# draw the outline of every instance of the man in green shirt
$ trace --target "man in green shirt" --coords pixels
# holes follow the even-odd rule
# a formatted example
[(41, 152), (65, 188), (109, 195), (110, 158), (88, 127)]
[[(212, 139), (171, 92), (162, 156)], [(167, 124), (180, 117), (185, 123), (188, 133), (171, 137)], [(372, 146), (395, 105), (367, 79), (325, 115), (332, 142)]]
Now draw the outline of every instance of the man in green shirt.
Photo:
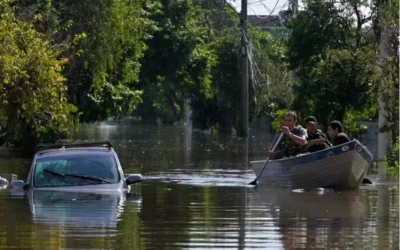
[(289, 111), (284, 117), (284, 122), (283, 120), (284, 125), (281, 130), (284, 135), (277, 147), (277, 152), (268, 151), (268, 156), (272, 159), (279, 159), (285, 157), (290, 157), (295, 156), (302, 153), (305, 153), (307, 149), (307, 133), (305, 129), (300, 125), (296, 125), (297, 121), (297, 114), (293, 111)]

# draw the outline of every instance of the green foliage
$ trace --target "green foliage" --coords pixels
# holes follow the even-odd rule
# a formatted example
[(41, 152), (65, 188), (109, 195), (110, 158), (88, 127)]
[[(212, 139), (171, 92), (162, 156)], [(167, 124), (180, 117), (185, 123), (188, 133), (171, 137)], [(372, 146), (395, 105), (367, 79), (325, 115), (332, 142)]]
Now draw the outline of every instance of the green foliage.
[[(305, 10), (289, 23), (288, 28), (292, 30), (288, 43), (288, 59), (291, 69), (295, 69), (298, 82), (294, 87), (295, 100), (292, 107), (304, 114), (313, 114), (318, 116), (321, 124), (326, 126), (330, 120), (342, 120), (349, 134), (355, 136), (365, 131), (367, 127), (357, 126), (357, 121), (367, 119), (376, 118), (378, 110), (377, 97), (381, 96), (388, 112), (387, 123), (380, 131), (391, 131), (393, 140), (388, 150), (387, 166), (398, 166), (399, 104), (399, 53), (399, 23), (398, 0), (393, 1), (382, 10), (379, 1), (342, 1), (340, 6), (330, 2), (314, 0), (307, 0)], [(379, 43), (381, 36), (388, 34), (389, 54), (383, 58), (380, 56)], [(366, 16), (360, 11), (364, 8), (372, 8), (371, 16)]]
[[(72, 73), (89, 74), (89, 78), (84, 79), (88, 82), (81, 88), (77, 88), (72, 91), (78, 101), (78, 106), (84, 113), (85, 120), (101, 120), (108, 117), (132, 112), (141, 101), (141, 92), (136, 84), (139, 78), (140, 66), (139, 60), (143, 57), (146, 48), (145, 40), (149, 38), (155, 23), (149, 19), (150, 13), (157, 10), (158, 6), (152, 1), (139, 1), (119, 0), (109, 1), (86, 1), (82, 12), (74, 12), (80, 6), (71, 6), (70, 8), (74, 15), (72, 19), (78, 34), (84, 32), (89, 34), (86, 42), (82, 47), (83, 53), (76, 65), (71, 64)], [(74, 79), (69, 83), (76, 87), (76, 82), (82, 79)], [(82, 62), (89, 66), (82, 72), (81, 66)], [(82, 22), (88, 18), (93, 22)]]
[(166, 120), (171, 121), (178, 121), (183, 118), (185, 101), (195, 97), (201, 96), (209, 99), (213, 94), (211, 90), (211, 84), (212, 78), (211, 71), (213, 66), (218, 62), (214, 52), (206, 42), (207, 38), (207, 32), (202, 15), (204, 15), (203, 11), (195, 6), (191, 0), (175, 0), (173, 1), (161, 1), (162, 6), (161, 11), (151, 16), (159, 28), (154, 34), (152, 39), (147, 42), (149, 49), (142, 60), (141, 83), (145, 92), (145, 101), (150, 102), (157, 113)]
[(212, 47), (216, 52), (218, 59), (218, 64), (213, 67), (212, 72), (213, 80), (211, 86), (213, 93), (212, 98), (207, 98), (200, 96), (196, 96), (192, 101), (193, 113), (193, 118), (196, 126), (204, 129), (217, 124), (219, 128), (230, 128), (235, 125), (236, 116), (239, 109), (240, 87), (240, 57), (239, 53), (240, 49), (240, 42), (239, 38), (236, 34), (235, 30), (231, 29), (227, 29), (224, 36), (216, 38), (213, 42)]
[(376, 103), (374, 106), (368, 109), (363, 110), (365, 111), (360, 111), (348, 110), (345, 115), (343, 124), (345, 128), (346, 133), (351, 137), (355, 137), (360, 134), (365, 133), (366, 133), (368, 129), (365, 125), (359, 124), (358, 125), (358, 121), (369, 120), (376, 115), (377, 111)]
[(2, 2), (0, 6), (0, 82), (0, 122), (1, 134), (6, 133), (9, 140), (17, 141), (33, 137), (45, 137), (52, 139), (68, 129), (75, 122), (70, 112), (77, 113), (75, 107), (67, 102), (66, 93), (65, 78), (60, 74), (68, 59), (59, 59), (59, 53), (51, 48), (49, 42), (45, 40), (44, 36), (36, 31), (32, 24), (16, 19), (11, 7), (6, 2)]
[[(185, 106), (192, 106), (194, 125), (204, 129), (212, 127), (229, 131), (237, 125), (241, 84), (240, 63), (240, 35), (238, 13), (219, 1), (179, 0), (143, 1), (121, 0), (72, 1), (54, 0), (18, 0), (14, 1), (1, 1), (0, 74), (1, 85), (0, 127), (17, 139), (28, 133), (34, 137), (38, 135), (49, 139), (61, 134), (80, 117), (87, 122), (131, 114), (136, 108), (143, 117), (162, 117), (164, 121), (174, 123), (183, 119)], [(394, 139), (398, 137), (398, 116), (399, 112), (398, 93), (399, 64), (398, 49), (398, 0), (393, 0), (391, 5), (378, 13), (377, 2), (344, 0), (340, 6), (331, 1), (306, 0), (306, 9), (288, 23), (287, 27), (268, 32), (250, 27), (250, 119), (265, 114), (275, 117), (273, 128), (279, 130), (284, 113), (290, 108), (298, 111), (300, 116), (316, 115), (324, 127), (331, 120), (342, 120), (349, 134), (361, 133), (364, 128), (355, 126), (358, 120), (376, 116), (378, 92), (382, 95), (389, 113), (388, 122), (381, 130), (391, 130)], [(380, 28), (390, 33), (390, 54), (382, 61), (378, 56), (378, 44)], [(360, 10), (365, 7), (372, 7), (372, 17), (366, 17)], [(296, 81), (292, 83), (289, 69), (296, 73)], [(375, 33), (368, 32), (372, 27)]]
[(281, 35), (274, 37), (271, 33), (252, 28), (250, 31), (253, 47), (254, 58), (253, 62), (255, 79), (253, 81), (254, 92), (253, 96), (254, 104), (254, 112), (256, 116), (266, 113), (270, 113), (273, 115), (277, 109), (288, 109), (293, 101), (293, 95), (291, 81), (290, 82), (291, 74), (287, 69), (288, 67), (285, 56), (286, 47), (282, 46), (287, 29), (284, 28), (274, 32)]
[(390, 173), (394, 174), (399, 172), (399, 165), (400, 167), (399, 160), (399, 149), (400, 151), (399, 142), (399, 137), (396, 137), (395, 140), (396, 142), (390, 148), (386, 157), (385, 158), (385, 166), (388, 173)]
[(272, 123), (272, 127), (275, 132), (277, 132), (281, 131), (283, 124), (284, 116), (290, 111), (287, 109), (279, 109), (281, 110), (277, 110), (275, 114), (276, 114), (276, 116)]
[(156, 0), (142, 1), (118, 0), (74, 1), (52, 0), (22, 0), (17, 2), (19, 17), (26, 19), (36, 19), (35, 28), (45, 34), (46, 38), (55, 46), (63, 50), (63, 55), (70, 60), (63, 72), (67, 80), (69, 101), (76, 105), (82, 113), (82, 121), (91, 121), (102, 120), (112, 116), (118, 116), (132, 112), (141, 101), (141, 92), (137, 84), (139, 78), (140, 66), (139, 60), (143, 57), (144, 52), (147, 48), (145, 42), (156, 28), (155, 23), (148, 18), (151, 14), (158, 11), (159, 5)]
[[(311, 0), (306, 3), (308, 8), (288, 25), (293, 31), (288, 43), (288, 57), (290, 66), (295, 69), (298, 82), (294, 87), (295, 98), (293, 108), (297, 110), (302, 114), (314, 114), (319, 116), (320, 123), (326, 126), (330, 120), (344, 120), (347, 111), (362, 112), (368, 107), (373, 107), (376, 103), (377, 94), (374, 90), (380, 79), (380, 69), (378, 64), (377, 47), (372, 44), (360, 42), (360, 37), (365, 38), (370, 35), (362, 33), (363, 20), (359, 21), (361, 25), (356, 27), (352, 25), (355, 21), (332, 3)], [(342, 3), (351, 5), (354, 3), (350, 1)]]
[(310, 113), (320, 114), (321, 118), (321, 123), (326, 124), (333, 119), (343, 120), (346, 112), (350, 109), (357, 111), (362, 111), (366, 105), (370, 106), (376, 96), (372, 86), (378, 81), (378, 67), (375, 63), (377, 59), (375, 50), (366, 48), (368, 49), (342, 50), (330, 50), (326, 59), (316, 63), (307, 76), (304, 75), (300, 77), (300, 85), (294, 87), (298, 98), (305, 100), (309, 99), (313, 100), (314, 108)]
[(308, 70), (307, 67), (312, 67), (314, 63), (318, 62), (326, 56), (331, 49), (347, 48), (351, 44), (350, 42), (354, 35), (354, 31), (352, 27), (352, 20), (347, 18), (342, 17), (340, 12), (335, 6), (333, 2), (316, 0), (308, 0), (306, 3), (307, 8), (304, 12), (300, 12), (297, 17), (293, 19), (288, 23), (287, 28), (292, 31), (287, 42), (288, 50), (287, 52), (289, 64), (291, 69)]
[[(213, 78), (212, 89), (215, 94), (213, 98), (207, 100), (200, 98), (194, 100), (193, 104), (193, 117), (195, 126), (202, 128), (207, 128), (217, 123), (220, 132), (230, 133), (232, 127), (237, 127), (240, 100), (241, 78), (241, 70), (240, 65), (241, 57), (240, 32), (237, 27), (238, 19), (237, 13), (232, 14), (227, 10), (220, 10), (211, 19), (211, 24), (213, 20), (223, 19), (224, 23), (222, 24), (216, 21), (212, 26), (211, 33), (216, 35), (210, 38), (218, 57), (218, 64), (214, 67), (212, 72)], [(251, 45), (249, 46), (250, 58), (249, 62), (250, 66), (250, 109), (250, 120), (265, 113), (273, 115), (277, 109), (288, 108), (292, 99), (291, 96), (290, 75), (287, 70), (287, 66), (284, 61), (284, 48), (282, 40), (286, 32), (286, 28), (278, 31), (279, 36), (274, 37), (271, 33), (263, 31), (257, 28), (249, 27), (249, 33), (251, 40)]]

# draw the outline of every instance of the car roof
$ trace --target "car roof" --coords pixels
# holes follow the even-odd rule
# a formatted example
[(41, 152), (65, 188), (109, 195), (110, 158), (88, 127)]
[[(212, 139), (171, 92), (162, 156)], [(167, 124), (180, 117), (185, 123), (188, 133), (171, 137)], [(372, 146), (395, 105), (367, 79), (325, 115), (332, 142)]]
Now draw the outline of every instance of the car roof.
[(69, 143), (47, 144), (39, 144), (36, 149), (36, 157), (40, 157), (39, 158), (50, 155), (54, 156), (56, 155), (60, 156), (65, 155), (72, 155), (88, 153), (92, 154), (96, 152), (100, 154), (107, 154), (107, 152), (113, 152), (112, 144), (108, 141), (96, 141), (92, 142), (87, 142)]
[(37, 158), (43, 158), (52, 157), (63, 156), (84, 155), (94, 155), (92, 154), (99, 155), (106, 155), (113, 154), (113, 150), (112, 149), (97, 147), (92, 147), (90, 148), (70, 148), (64, 149), (66, 148), (58, 149), (54, 149), (39, 151), (36, 155)]

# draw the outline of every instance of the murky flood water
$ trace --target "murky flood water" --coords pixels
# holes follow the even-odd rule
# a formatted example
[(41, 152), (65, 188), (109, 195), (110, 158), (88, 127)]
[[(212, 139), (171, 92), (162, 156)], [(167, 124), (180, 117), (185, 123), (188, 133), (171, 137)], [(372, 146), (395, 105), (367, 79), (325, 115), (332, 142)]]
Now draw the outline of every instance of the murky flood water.
[[(109, 123), (83, 126), (72, 138), (76, 140), (110, 140), (114, 145), (126, 173), (141, 173), (146, 181), (133, 187), (129, 194), (109, 193), (76, 194), (57, 192), (36, 192), (21, 196), (5, 190), (0, 191), (0, 247), (19, 249), (231, 249), (399, 249), (399, 205), (398, 184), (383, 174), (368, 176), (377, 183), (372, 186), (364, 186), (358, 190), (342, 192), (321, 189), (305, 192), (267, 187), (263, 185), (253, 188), (245, 185), (256, 178), (247, 163), (251, 160), (263, 158), (271, 138), (263, 134), (253, 134), (248, 140), (225, 136), (212, 136), (186, 128), (164, 127), (146, 123)], [(25, 180), (31, 159), (21, 158), (0, 152), (0, 171), (4, 173), (15, 173)]]

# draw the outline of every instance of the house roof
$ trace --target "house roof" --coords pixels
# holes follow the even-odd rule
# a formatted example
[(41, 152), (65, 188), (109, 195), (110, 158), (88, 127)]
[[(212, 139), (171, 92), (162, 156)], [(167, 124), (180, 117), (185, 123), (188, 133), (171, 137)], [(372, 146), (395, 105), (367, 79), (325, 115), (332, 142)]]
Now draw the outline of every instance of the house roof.
[(255, 27), (257, 27), (263, 29), (271, 29), (275, 28), (283, 26), (282, 25), (280, 19), (281, 18), (277, 15), (248, 15), (248, 23)]

